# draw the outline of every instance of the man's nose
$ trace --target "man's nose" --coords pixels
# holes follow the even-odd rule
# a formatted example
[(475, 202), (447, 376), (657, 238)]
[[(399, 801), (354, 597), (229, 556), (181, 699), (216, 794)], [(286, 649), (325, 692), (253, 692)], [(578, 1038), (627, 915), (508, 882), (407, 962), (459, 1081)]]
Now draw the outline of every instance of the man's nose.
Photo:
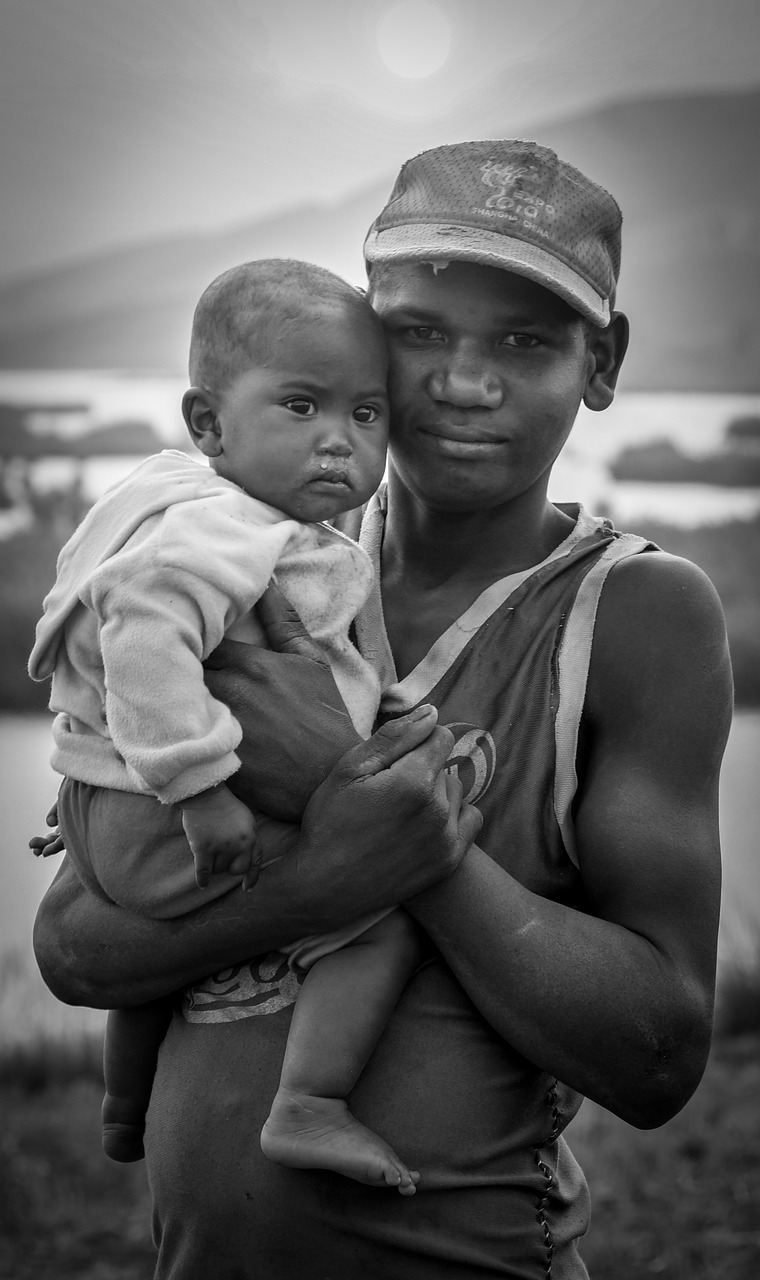
[(444, 354), (442, 364), (431, 377), (430, 389), (434, 399), (463, 408), (480, 408), (495, 409), (500, 406), (503, 394), (501, 381), (483, 357), (473, 352), (456, 352), (449, 348)]

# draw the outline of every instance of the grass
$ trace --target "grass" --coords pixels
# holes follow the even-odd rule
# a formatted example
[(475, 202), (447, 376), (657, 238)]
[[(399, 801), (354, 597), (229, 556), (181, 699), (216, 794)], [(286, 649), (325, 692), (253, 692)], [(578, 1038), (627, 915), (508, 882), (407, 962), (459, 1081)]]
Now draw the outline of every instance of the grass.
[[(680, 1115), (657, 1131), (639, 1132), (592, 1103), (585, 1102), (567, 1136), (590, 1181), (593, 1208), (592, 1226), (581, 1250), (593, 1280), (741, 1280), (758, 1273), (760, 1245), (760, 1035), (717, 1036), (703, 1082)], [(91, 1035), (81, 1035), (62, 1050), (60, 1040), (41, 1038), (28, 1047), (17, 1045), (0, 1063), (0, 1105), (6, 1118), (0, 1136), (0, 1277), (20, 1280), (151, 1280), (155, 1260), (150, 1234), (150, 1200), (144, 1165), (116, 1166), (101, 1156), (99, 1137), (100, 1080), (99, 1041)], [(753, 1003), (757, 1005), (758, 973), (754, 973)]]
[(745, 1280), (760, 1273), (760, 1085), (760, 1037), (717, 1039), (703, 1081), (681, 1114), (658, 1130), (641, 1133), (590, 1102), (585, 1102), (569, 1133), (570, 1145), (588, 1176), (592, 1199), (592, 1225), (581, 1250), (593, 1280), (642, 1280), (646, 1277), (660, 1277), (664, 1280)]
[(15, 1280), (146, 1280), (153, 1275), (155, 1254), (150, 1235), (150, 1204), (144, 1165), (117, 1166), (100, 1155), (99, 1122), (101, 1083), (85, 1076), (30, 1090), (26, 1080), (14, 1084), (7, 1078), (0, 1083), (0, 1096), (5, 1117), (0, 1145), (0, 1276)]

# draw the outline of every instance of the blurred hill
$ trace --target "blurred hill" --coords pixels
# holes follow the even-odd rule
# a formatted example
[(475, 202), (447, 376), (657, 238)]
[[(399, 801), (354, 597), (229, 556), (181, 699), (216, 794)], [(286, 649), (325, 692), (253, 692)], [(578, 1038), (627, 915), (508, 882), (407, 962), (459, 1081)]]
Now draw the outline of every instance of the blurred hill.
[[(631, 317), (633, 337), (620, 389), (632, 391), (760, 392), (760, 310), (755, 302), (760, 280), (760, 166), (757, 162), (757, 139), (760, 134), (760, 92), (624, 101), (578, 117), (518, 131), (553, 148), (615, 193), (624, 213), (624, 252), (618, 303)], [(0, 368), (116, 368), (183, 371), (192, 310), (199, 293), (214, 276), (237, 261), (264, 256), (294, 256), (321, 262), (358, 283), (362, 283), (361, 244), (367, 227), (387, 197), (394, 174), (330, 207), (306, 204), (278, 216), (227, 229), (213, 235), (180, 236), (97, 257), (0, 285)], [(516, 131), (505, 119), (502, 132), (509, 137)]]

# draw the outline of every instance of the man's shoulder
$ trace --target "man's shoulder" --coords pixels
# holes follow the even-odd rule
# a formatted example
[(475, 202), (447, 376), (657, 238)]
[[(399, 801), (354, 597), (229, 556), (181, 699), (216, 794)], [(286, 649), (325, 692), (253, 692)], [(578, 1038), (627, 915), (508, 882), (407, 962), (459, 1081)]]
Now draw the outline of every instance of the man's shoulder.
[(650, 549), (645, 553), (621, 559), (609, 574), (600, 603), (613, 627), (653, 619), (653, 611), (661, 617), (663, 623), (676, 623), (685, 613), (694, 619), (703, 618), (706, 623), (723, 616), (718, 594), (708, 575), (692, 561), (659, 549)]
[(724, 615), (717, 592), (708, 576), (695, 563), (663, 551), (652, 551), (620, 561), (610, 573), (601, 594), (594, 633), (587, 704), (601, 708), (625, 701), (626, 690), (632, 703), (642, 707), (650, 696), (672, 699), (704, 696), (710, 686), (717, 701), (730, 696), (730, 671)]

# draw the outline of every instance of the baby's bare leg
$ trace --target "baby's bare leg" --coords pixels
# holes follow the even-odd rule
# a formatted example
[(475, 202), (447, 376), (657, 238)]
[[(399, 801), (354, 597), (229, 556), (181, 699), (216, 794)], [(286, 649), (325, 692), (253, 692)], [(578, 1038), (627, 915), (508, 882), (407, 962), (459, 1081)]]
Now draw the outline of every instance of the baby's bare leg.
[(392, 912), (345, 947), (317, 961), (306, 977), (295, 1006), (278, 1092), (260, 1138), (263, 1153), (275, 1162), (295, 1167), (329, 1169), (367, 1184), (394, 1187), (403, 1195), (413, 1195), (420, 1175), (409, 1169), (383, 1140), (352, 1117), (346, 1102), (382, 1033), (404, 987), (421, 957), (421, 947), (415, 924), (401, 909)]
[(105, 1154), (118, 1162), (132, 1162), (144, 1158), (143, 1137), (159, 1049), (172, 1016), (173, 1000), (169, 998), (129, 1009), (112, 1010), (109, 1014), (104, 1045), (104, 1078), (106, 1091), (102, 1107), (102, 1143)]

